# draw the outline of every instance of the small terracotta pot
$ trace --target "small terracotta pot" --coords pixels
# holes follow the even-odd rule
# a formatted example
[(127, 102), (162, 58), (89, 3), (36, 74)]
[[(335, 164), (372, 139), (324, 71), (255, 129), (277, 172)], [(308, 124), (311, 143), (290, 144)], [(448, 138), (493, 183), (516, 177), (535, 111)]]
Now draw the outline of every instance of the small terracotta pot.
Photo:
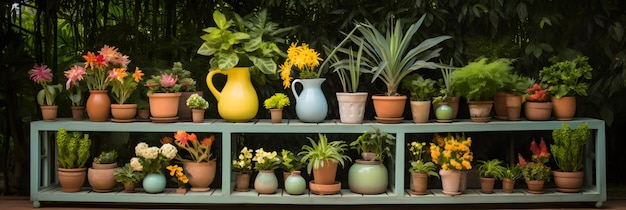
[(90, 94), (87, 100), (86, 104), (86, 108), (89, 119), (93, 122), (103, 122), (108, 120), (109, 118), (111, 107), (111, 101), (108, 94), (108, 90), (89, 90)]
[(72, 169), (58, 168), (58, 176), (59, 182), (62, 188), (63, 192), (79, 192), (85, 180), (86, 172), (87, 168), (78, 168)]
[(514, 189), (515, 184), (515, 180), (507, 178), (503, 178), (502, 181), (502, 191), (506, 193), (512, 193)]
[(84, 120), (84, 115), (85, 107), (83, 106), (73, 106), (71, 107), (72, 113), (72, 120), (76, 121), (80, 121)]
[(534, 102), (526, 101), (525, 104), (525, 115), (527, 120), (538, 121), (540, 121), (549, 120), (551, 116), (552, 110), (552, 103), (550, 102)]
[(54, 105), (56, 106), (40, 106), (42, 114), (42, 119), (45, 121), (56, 121), (57, 116), (58, 106)]
[(576, 109), (576, 97), (574, 96), (565, 96), (561, 98), (552, 97), (553, 109), (553, 113), (556, 119), (559, 120), (572, 120), (575, 115)]
[(494, 97), (494, 103), (493, 107), (495, 111), (495, 118), (501, 120), (508, 120), (508, 113), (507, 106), (506, 102), (508, 95), (512, 95), (512, 94), (504, 92), (497, 92)]
[(282, 119), (283, 109), (270, 109), (270, 111), (271, 119), (272, 123), (281, 123), (282, 121)]
[(334, 182), (330, 184), (318, 184), (317, 185), (315, 181), (310, 181), (309, 183), (309, 187), (312, 192), (319, 195), (332, 195), (338, 193), (341, 189), (341, 182)]
[(137, 109), (137, 104), (111, 104), (111, 110), (112, 118), (116, 120), (131, 120), (135, 118), (136, 117)]
[(189, 108), (186, 104), (187, 99), (193, 94), (197, 94), (202, 97), (204, 92), (200, 91), (196, 91), (194, 92), (181, 92), (180, 91), (181, 95), (179, 99), (178, 111), (179, 121), (185, 121), (190, 122), (188, 121), (193, 121), (193, 114), (192, 109)]
[(134, 193), (135, 191), (136, 185), (138, 184), (134, 183), (125, 183), (123, 184), (124, 186), (124, 191), (128, 193)]
[(526, 181), (528, 189), (528, 192), (534, 194), (543, 194), (544, 180), (528, 180), (530, 181)]
[(481, 188), (481, 192), (486, 194), (490, 194), (493, 193), (494, 186), (495, 182), (495, 178), (492, 178), (480, 177)]
[(139, 110), (137, 111), (137, 115), (140, 121), (141, 120), (149, 120), (150, 118), (150, 111), (146, 109), (142, 109), (144, 110)]
[(250, 182), (250, 174), (236, 174), (236, 186), (235, 191), (242, 192), (246, 192), (250, 190), (249, 188)]
[(414, 195), (423, 195), (427, 194), (428, 175), (425, 173), (421, 173), (411, 172), (411, 180), (412, 180), (410, 193)]
[(166, 118), (177, 117), (179, 100), (181, 93), (155, 93), (153, 94), (148, 94), (150, 107), (151, 116), (155, 118)]
[(192, 115), (192, 119), (193, 123), (200, 123), (204, 122), (204, 118), (205, 110), (203, 109), (191, 109)]
[(441, 191), (445, 194), (450, 195), (457, 195), (461, 193), (459, 190), (461, 179), (461, 171), (455, 170), (440, 170), (439, 173), (441, 178), (442, 186), (443, 190)]
[(314, 168), (313, 171), (313, 177), (316, 184), (321, 185), (329, 185), (335, 183), (335, 179), (337, 171), (338, 163), (336, 163), (330, 160), (324, 160), (323, 166), (319, 168)]
[(491, 119), (490, 115), (493, 104), (493, 101), (469, 101), (468, 104), (471, 120), (473, 122), (487, 122)]
[(188, 161), (183, 162), (184, 171), (187, 175), (189, 179), (189, 183), (191, 186), (191, 192), (205, 192), (210, 190), (209, 186), (211, 185), (214, 180), (216, 172), (216, 162), (217, 161), (213, 160), (208, 162), (199, 162), (199, 163)]
[(376, 153), (370, 152), (362, 152), (361, 154), (362, 160), (367, 161), (374, 161), (376, 158)]
[(572, 193), (580, 192), (583, 182), (584, 173), (582, 171), (572, 172), (553, 171), (554, 179), (554, 181), (556, 185), (559, 192)]
[(520, 120), (520, 116), (522, 103), (522, 97), (518, 94), (507, 94), (506, 100), (507, 118), (508, 120), (512, 121), (516, 121)]
[(373, 95), (372, 98), (376, 115), (376, 117), (383, 118), (401, 118), (403, 115), (405, 104), (408, 96), (395, 96)]
[(92, 167), (88, 169), (87, 175), (89, 184), (94, 192), (109, 192), (116, 186), (116, 182), (115, 178), (114, 173), (117, 169), (117, 165), (116, 162), (111, 164), (93, 164)]
[(410, 101), (411, 109), (414, 124), (415, 123), (427, 123), (429, 120), (431, 101)]
[(177, 188), (176, 191), (177, 194), (185, 194), (187, 191), (187, 189), (185, 188)]

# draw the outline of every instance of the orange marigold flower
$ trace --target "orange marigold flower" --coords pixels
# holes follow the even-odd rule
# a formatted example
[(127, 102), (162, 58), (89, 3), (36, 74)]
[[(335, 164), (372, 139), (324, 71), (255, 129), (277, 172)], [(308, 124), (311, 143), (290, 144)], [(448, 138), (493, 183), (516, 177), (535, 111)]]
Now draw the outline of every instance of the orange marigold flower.
[(84, 58), (86, 62), (85, 63), (85, 68), (90, 68), (92, 71), (95, 66), (97, 58), (97, 56), (92, 52), (87, 52), (87, 55), (83, 55), (82, 57)]
[(195, 133), (190, 134), (188, 136), (188, 140), (191, 141), (197, 141), (197, 137)]
[(207, 147), (211, 147), (213, 142), (214, 142), (215, 137), (214, 136), (214, 135), (209, 136), (211, 137), (205, 138), (201, 141), (201, 144), (207, 146)]
[(176, 132), (174, 136), (175, 139), (180, 142), (181, 145), (185, 146), (187, 145), (188, 135), (186, 131), (180, 130)]
[(170, 137), (164, 137), (160, 140), (161, 144), (169, 144), (173, 142), (173, 139)]

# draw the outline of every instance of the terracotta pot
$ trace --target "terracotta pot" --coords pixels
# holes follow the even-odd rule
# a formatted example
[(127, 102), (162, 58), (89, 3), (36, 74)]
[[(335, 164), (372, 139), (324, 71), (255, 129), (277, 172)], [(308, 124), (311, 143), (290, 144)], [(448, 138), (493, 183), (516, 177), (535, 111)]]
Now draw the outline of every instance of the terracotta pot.
[(559, 99), (555, 97), (552, 97), (553, 109), (553, 113), (556, 119), (559, 120), (572, 120), (575, 115), (576, 109), (576, 100), (575, 96), (565, 96)]
[(583, 182), (584, 173), (582, 171), (572, 172), (553, 171), (554, 179), (558, 192), (573, 193), (580, 192)]
[(80, 121), (84, 120), (84, 115), (85, 107), (83, 106), (73, 106), (71, 107), (72, 115), (72, 120), (76, 121)]
[(193, 119), (192, 109), (189, 108), (186, 104), (187, 99), (192, 95), (194, 94), (198, 94), (199, 96), (203, 96), (203, 92), (201, 91), (197, 91), (193, 92), (181, 92), (180, 91), (181, 95), (179, 99), (178, 110), (179, 121), (191, 122)]
[(250, 174), (236, 174), (235, 179), (236, 177), (236, 186), (235, 191), (241, 192), (245, 192), (249, 191), (250, 179)]
[(538, 121), (540, 121), (549, 120), (551, 116), (552, 110), (552, 103), (550, 102), (533, 102), (527, 101), (523, 104), (525, 104), (525, 115), (527, 120)]
[(508, 115), (507, 106), (506, 102), (508, 95), (512, 95), (512, 94), (504, 92), (497, 92), (494, 97), (494, 102), (493, 107), (495, 111), (495, 118), (501, 120), (508, 120)]
[(318, 184), (317, 185), (315, 181), (310, 181), (309, 183), (309, 187), (312, 192), (319, 195), (332, 195), (338, 193), (341, 189), (341, 182), (334, 182), (330, 184)]
[(468, 104), (471, 120), (473, 122), (486, 122), (490, 121), (490, 115), (493, 104), (493, 101), (469, 101)]
[(201, 162), (199, 163), (188, 161), (183, 162), (184, 170), (188, 177), (192, 192), (206, 192), (210, 190), (209, 186), (214, 180), (216, 172), (216, 162), (217, 161), (213, 160), (208, 162)]
[(63, 192), (79, 192), (84, 183), (87, 170), (86, 168), (76, 168), (72, 169), (58, 168), (58, 176), (59, 182), (62, 188)]
[(108, 94), (108, 90), (89, 90), (90, 94), (87, 100), (86, 105), (87, 113), (90, 121), (95, 122), (101, 122), (108, 121), (110, 113), (111, 107), (111, 101)]
[(270, 109), (271, 121), (273, 123), (282, 123), (282, 119), (283, 109)]
[(128, 193), (134, 193), (135, 191), (136, 185), (138, 184), (134, 183), (123, 183), (124, 187), (124, 191)]
[(148, 94), (150, 107), (151, 116), (154, 118), (168, 118), (177, 117), (179, 98), (182, 93), (155, 93), (153, 94)]
[(508, 94), (506, 98), (507, 119), (511, 121), (516, 121), (520, 120), (520, 116), (522, 103), (522, 99), (521, 95), (517, 94)]
[(492, 178), (480, 177), (481, 188), (481, 192), (486, 194), (490, 194), (493, 193), (494, 186), (495, 182), (495, 178)]
[(503, 178), (502, 181), (502, 191), (506, 193), (511, 193), (513, 192), (516, 180), (511, 179), (507, 178)]
[(336, 163), (330, 160), (324, 160), (322, 166), (319, 168), (314, 168), (313, 171), (313, 177), (316, 184), (321, 185), (327, 185), (335, 183), (335, 178), (336, 176), (338, 163)]
[(92, 168), (89, 168), (87, 173), (88, 181), (94, 192), (110, 192), (116, 185), (116, 181), (113, 173), (117, 170), (117, 163), (107, 164), (97, 164), (93, 163)]
[(415, 123), (427, 123), (429, 120), (430, 111), (431, 101), (410, 101), (411, 109), (414, 124)]
[(111, 114), (113, 119), (116, 120), (131, 120), (135, 119), (137, 111), (137, 104), (111, 104)]
[(203, 109), (191, 109), (192, 113), (192, 119), (193, 123), (200, 123), (204, 122), (204, 118), (205, 110)]
[(338, 104), (340, 119), (341, 123), (352, 124), (359, 124), (363, 122), (364, 117), (365, 109), (368, 93), (347, 93), (339, 92), (336, 93)]
[(54, 105), (56, 106), (40, 106), (40, 107), (42, 114), (42, 119), (45, 121), (56, 121), (57, 116), (58, 106)]
[(138, 110), (137, 112), (137, 115), (139, 120), (149, 120), (150, 118), (150, 111), (146, 109), (142, 110)]
[(428, 175), (425, 173), (421, 173), (411, 172), (411, 189), (410, 193), (414, 195), (423, 195), (427, 194)]
[(176, 191), (177, 194), (186, 194), (187, 190), (186, 188), (177, 188)]
[(461, 179), (461, 171), (457, 170), (440, 170), (439, 173), (441, 178), (442, 186), (442, 191), (444, 194), (451, 195), (458, 195), (462, 193), (459, 190)]
[(528, 188), (528, 192), (534, 194), (543, 194), (544, 180), (527, 180), (526, 183)]
[(402, 118), (406, 101), (408, 96), (395, 96), (373, 95), (372, 98), (376, 115), (376, 117), (380, 118), (391, 119), (395, 119)]
[(376, 153), (370, 152), (362, 152), (361, 154), (362, 160), (367, 161), (374, 161), (376, 158)]

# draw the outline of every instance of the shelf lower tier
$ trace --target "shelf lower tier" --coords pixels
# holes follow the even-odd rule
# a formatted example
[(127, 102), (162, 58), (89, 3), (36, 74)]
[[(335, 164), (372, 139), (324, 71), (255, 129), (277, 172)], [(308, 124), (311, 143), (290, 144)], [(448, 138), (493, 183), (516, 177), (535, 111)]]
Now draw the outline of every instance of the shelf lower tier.
[(62, 192), (60, 186), (53, 186), (36, 193), (36, 197), (31, 197), (32, 201), (79, 202), (135, 203), (157, 203), (222, 204), (241, 204), (245, 203), (252, 204), (279, 204), (344, 205), (367, 204), (448, 204), (452, 203), (459, 204), (496, 203), (529, 203), (552, 202), (599, 202), (601, 196), (594, 186), (585, 187), (581, 193), (561, 193), (553, 189), (546, 189), (544, 194), (530, 194), (524, 189), (517, 189), (512, 193), (504, 193), (497, 188), (493, 194), (482, 194), (479, 189), (468, 189), (465, 193), (455, 196), (449, 196), (442, 193), (440, 189), (430, 189), (427, 195), (411, 195), (407, 189), (403, 195), (399, 196), (390, 191), (377, 195), (365, 195), (353, 193), (348, 189), (342, 189), (340, 193), (333, 195), (318, 195), (308, 192), (302, 195), (290, 195), (279, 189), (277, 193), (268, 195), (258, 194), (252, 189), (248, 192), (234, 192), (226, 197), (220, 189), (213, 189), (208, 192), (188, 192), (184, 194), (175, 193), (176, 188), (167, 188), (164, 193), (153, 194), (145, 193), (140, 189), (135, 193), (127, 193), (119, 189), (106, 193), (91, 192), (89, 188), (84, 188), (82, 192), (72, 193)]

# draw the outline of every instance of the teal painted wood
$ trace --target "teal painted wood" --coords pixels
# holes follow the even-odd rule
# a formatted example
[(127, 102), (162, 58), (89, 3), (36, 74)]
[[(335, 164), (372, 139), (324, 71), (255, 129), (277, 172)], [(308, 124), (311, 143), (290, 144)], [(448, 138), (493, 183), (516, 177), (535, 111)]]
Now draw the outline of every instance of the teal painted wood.
[[(435, 123), (415, 124), (408, 120), (398, 124), (380, 124), (373, 121), (366, 121), (362, 124), (343, 124), (336, 120), (326, 120), (320, 123), (304, 123), (296, 119), (286, 120), (280, 124), (272, 124), (269, 119), (254, 120), (244, 123), (227, 122), (220, 119), (208, 119), (203, 123), (182, 123), (160, 124), (148, 122), (122, 123), (78, 121), (63, 119), (53, 122), (36, 121), (31, 123), (30, 139), (31, 174), (30, 178), (31, 200), (36, 204), (40, 201), (93, 202), (143, 202), (166, 203), (239, 203), (310, 204), (424, 204), (475, 203), (516, 203), (539, 202), (595, 202), (599, 204), (606, 201), (605, 130), (604, 120), (584, 118), (570, 121), (491, 121), (487, 123), (475, 123), (467, 120), (451, 123)], [(562, 127), (560, 123), (566, 123), (573, 127), (586, 121), (595, 136), (586, 149), (587, 158), (584, 170), (586, 174), (593, 174), (595, 164), (595, 176), (586, 176), (586, 187), (583, 192), (571, 194), (559, 193), (552, 189), (548, 189), (546, 194), (540, 195), (529, 194), (522, 190), (512, 194), (495, 193), (491, 194), (481, 194), (472, 188), (469, 193), (458, 196), (448, 196), (441, 194), (439, 189), (432, 189), (430, 194), (425, 196), (411, 196), (404, 188), (404, 176), (409, 176), (404, 168), (405, 162), (404, 158), (396, 158), (386, 164), (390, 174), (388, 192), (382, 195), (368, 196), (351, 193), (346, 189), (342, 189), (341, 194), (329, 196), (322, 196), (311, 194), (292, 196), (282, 192), (276, 194), (260, 196), (254, 193), (243, 195), (233, 191), (234, 183), (234, 176), (231, 172), (230, 152), (236, 152), (232, 146), (235, 142), (231, 135), (242, 133), (361, 133), (375, 126), (386, 132), (396, 135), (395, 157), (404, 157), (405, 135), (415, 133), (456, 132), (483, 132), (506, 131), (550, 130)], [(74, 131), (125, 132), (175, 132), (181, 129), (191, 132), (210, 132), (222, 134), (222, 177), (232, 177), (222, 179), (222, 189), (215, 189), (202, 195), (190, 192), (184, 195), (171, 195), (166, 188), (166, 193), (156, 194), (137, 193), (131, 194), (118, 192), (114, 193), (93, 193), (87, 189), (78, 193), (63, 193), (58, 186), (56, 176), (49, 176), (56, 173), (55, 158), (50, 156), (55, 147), (53, 135), (60, 127)]]

